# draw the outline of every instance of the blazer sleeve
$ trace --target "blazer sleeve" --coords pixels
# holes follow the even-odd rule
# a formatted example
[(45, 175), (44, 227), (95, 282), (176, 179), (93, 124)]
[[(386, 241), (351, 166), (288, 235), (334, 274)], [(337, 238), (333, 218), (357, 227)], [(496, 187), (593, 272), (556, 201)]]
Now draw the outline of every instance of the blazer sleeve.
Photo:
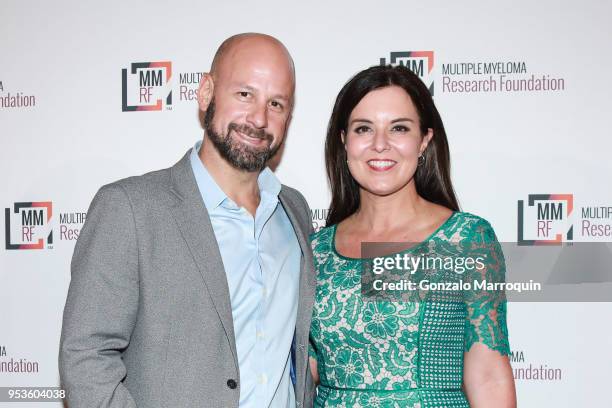
[(71, 280), (64, 312), (59, 355), (59, 366), (61, 381), (67, 395), (66, 399), (70, 408), (91, 407), (136, 407), (134, 400), (123, 383), (127, 373), (122, 358), (122, 352), (127, 348), (135, 324), (139, 297), (137, 237), (134, 216), (127, 193), (122, 186), (115, 183), (101, 188), (96, 195), (87, 213), (87, 218), (76, 244), (71, 264)]

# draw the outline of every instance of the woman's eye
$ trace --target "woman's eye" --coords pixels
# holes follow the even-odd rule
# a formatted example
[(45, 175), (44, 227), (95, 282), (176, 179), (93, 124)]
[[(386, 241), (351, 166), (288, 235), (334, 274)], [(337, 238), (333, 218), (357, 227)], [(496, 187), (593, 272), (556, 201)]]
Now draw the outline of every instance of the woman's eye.
[(401, 125), (397, 125), (393, 127), (393, 130), (399, 132), (407, 132), (410, 130), (405, 126)]
[(366, 126), (358, 126), (354, 131), (355, 133), (360, 134), (368, 131), (370, 129)]

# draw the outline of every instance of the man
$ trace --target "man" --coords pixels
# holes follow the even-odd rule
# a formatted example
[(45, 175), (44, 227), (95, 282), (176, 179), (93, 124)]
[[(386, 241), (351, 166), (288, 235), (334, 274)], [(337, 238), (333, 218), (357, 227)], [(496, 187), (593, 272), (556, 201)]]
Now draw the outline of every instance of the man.
[(215, 55), (210, 72), (202, 77), (197, 98), (205, 117), (205, 137), (173, 167), (103, 186), (94, 199), (71, 261), (72, 277), (64, 315), (59, 361), (62, 384), (67, 389), (69, 407), (299, 407), (312, 405), (313, 386), (307, 362), (307, 343), (314, 292), (314, 273), (308, 239), (311, 227), (308, 205), (298, 192), (280, 184), (266, 164), (282, 145), (291, 116), (295, 84), (293, 64), (287, 49), (276, 39), (261, 34), (242, 34), (226, 39)]

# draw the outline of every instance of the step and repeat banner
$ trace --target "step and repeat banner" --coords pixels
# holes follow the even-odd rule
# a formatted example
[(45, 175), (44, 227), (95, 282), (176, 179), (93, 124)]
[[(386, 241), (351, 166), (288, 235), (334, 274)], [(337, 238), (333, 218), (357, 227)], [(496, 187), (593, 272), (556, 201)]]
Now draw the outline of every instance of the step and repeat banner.
[[(57, 358), (62, 313), (70, 277), (70, 259), (90, 202), (100, 185), (172, 165), (203, 136), (195, 93), (202, 73), (207, 71), (216, 48), (225, 38), (240, 32), (264, 32), (283, 40), (295, 60), (297, 79), (296, 104), (288, 136), (276, 172), (282, 182), (301, 190), (310, 203), (314, 228), (323, 227), (329, 199), (323, 159), (324, 137), (333, 102), (342, 85), (357, 71), (378, 64), (405, 64), (420, 76), (432, 92), (444, 122), (450, 144), (453, 180), (462, 209), (489, 219), (501, 241), (536, 248), (553, 241), (568, 248), (573, 243), (597, 243), (598, 265), (611, 266), (612, 216), (612, 133), (608, 122), (612, 108), (611, 3), (592, 0), (581, 2), (540, 1), (490, 2), (368, 2), (364, 1), (264, 2), (160, 1), (56, 2), (4, 0), (0, 5), (0, 200), (4, 237), (0, 251), (0, 387), (57, 387), (59, 382)], [(608, 392), (612, 362), (611, 302), (603, 295), (510, 302), (508, 316), (512, 363), (520, 407), (612, 407), (612, 395)], [(586, 287), (612, 281), (605, 270), (592, 279), (588, 262), (570, 267), (569, 292), (579, 294)], [(61, 403), (22, 403), (18, 406), (61, 406)]]

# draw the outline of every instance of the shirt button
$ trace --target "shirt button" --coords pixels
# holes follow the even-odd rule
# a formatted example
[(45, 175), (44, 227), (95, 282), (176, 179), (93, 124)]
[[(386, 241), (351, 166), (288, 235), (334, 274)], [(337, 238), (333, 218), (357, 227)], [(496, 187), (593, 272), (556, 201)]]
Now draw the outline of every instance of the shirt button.
[(262, 384), (266, 384), (267, 382), (267, 378), (265, 374), (261, 374), (258, 379), (259, 383)]
[(261, 290), (262, 296), (263, 297), (265, 298), (267, 295), (267, 290), (268, 289), (264, 288)]
[(264, 338), (264, 332), (262, 331), (258, 331), (256, 335), (258, 339), (259, 338)]
[(227, 382), (227, 386), (231, 389), (236, 389), (237, 385), (237, 382), (233, 379), (228, 379)]

